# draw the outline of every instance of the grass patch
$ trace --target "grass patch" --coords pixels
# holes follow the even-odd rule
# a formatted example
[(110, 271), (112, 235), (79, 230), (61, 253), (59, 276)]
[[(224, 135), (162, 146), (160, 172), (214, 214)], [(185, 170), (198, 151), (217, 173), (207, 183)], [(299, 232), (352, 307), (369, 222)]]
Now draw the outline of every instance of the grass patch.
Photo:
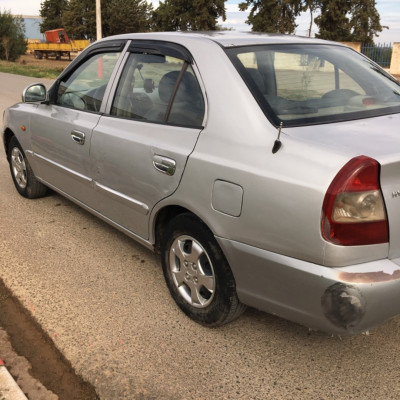
[(63, 71), (63, 67), (53, 68), (45, 68), (37, 66), (31, 66), (15, 63), (14, 62), (0, 61), (0, 72), (9, 73), (19, 75), (21, 75), (38, 78), (54, 79), (58, 77), (59, 74)]

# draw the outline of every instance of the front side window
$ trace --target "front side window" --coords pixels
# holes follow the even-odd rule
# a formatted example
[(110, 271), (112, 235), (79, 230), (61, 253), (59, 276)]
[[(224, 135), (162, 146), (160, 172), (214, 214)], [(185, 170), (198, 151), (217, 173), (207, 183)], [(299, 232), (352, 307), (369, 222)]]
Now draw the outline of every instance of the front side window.
[(111, 115), (148, 122), (198, 127), (202, 125), (204, 113), (204, 102), (201, 90), (192, 68), (189, 63), (181, 59), (169, 56), (150, 54), (131, 53), (125, 67), (118, 86), (111, 110)]
[(57, 92), (55, 104), (84, 111), (99, 112), (107, 84), (109, 80), (120, 53), (104, 53), (95, 55), (80, 65), (72, 74), (68, 75), (60, 81)]
[(257, 46), (228, 49), (228, 54), (267, 116), (275, 123), (287, 126), (297, 126), (364, 118), (400, 112), (400, 85), (367, 59), (351, 50), (340, 46), (316, 45), (274, 45), (272, 46)]

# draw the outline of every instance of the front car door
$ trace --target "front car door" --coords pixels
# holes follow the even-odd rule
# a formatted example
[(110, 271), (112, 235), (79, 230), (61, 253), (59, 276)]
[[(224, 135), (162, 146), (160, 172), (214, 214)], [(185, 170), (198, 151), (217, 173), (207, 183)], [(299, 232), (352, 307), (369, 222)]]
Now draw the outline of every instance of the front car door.
[(205, 110), (204, 100), (190, 54), (181, 46), (159, 42), (136, 41), (131, 44), (128, 52), (125, 56), (125, 63), (120, 79), (116, 83), (115, 94), (110, 100), (105, 115), (101, 117), (92, 135), (91, 153), (94, 183), (97, 195), (95, 208), (122, 227), (145, 239), (149, 238), (148, 225), (150, 212), (156, 203), (173, 193), (178, 186), (189, 155), (193, 150), (202, 127)]
[(90, 204), (93, 191), (91, 181), (90, 145), (93, 130), (100, 118), (103, 98), (108, 84), (121, 53), (123, 43), (117, 43), (116, 45), (105, 48), (93, 48), (76, 66), (72, 65), (59, 79), (51, 89), (49, 104), (40, 104), (31, 119), (32, 145), (33, 157), (38, 177), (42, 179), (46, 184), (88, 205)]

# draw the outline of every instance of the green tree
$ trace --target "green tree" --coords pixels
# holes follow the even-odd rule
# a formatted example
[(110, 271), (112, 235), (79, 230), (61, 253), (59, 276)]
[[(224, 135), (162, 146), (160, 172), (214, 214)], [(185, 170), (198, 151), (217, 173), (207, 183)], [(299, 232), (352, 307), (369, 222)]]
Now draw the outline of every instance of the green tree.
[[(69, 0), (68, 4), (62, 16), (62, 24), (69, 37), (73, 39), (83, 39), (96, 40), (96, 21), (95, 0)], [(101, 2), (104, 3), (104, 0)]]
[(380, 17), (376, 7), (376, 0), (320, 0), (319, 5), (321, 13), (315, 20), (315, 22), (319, 28), (319, 32), (316, 36), (323, 39), (338, 41), (358, 41), (366, 43), (373, 43), (373, 37), (384, 28), (380, 25)]
[(376, 0), (353, 0), (352, 3), (351, 18), (350, 22), (352, 29), (352, 41), (354, 41), (372, 44), (375, 35), (383, 30), (383, 28), (388, 28), (382, 26), (380, 22), (380, 16), (376, 8)]
[[(152, 8), (145, 0), (101, 0), (102, 20), (102, 32), (104, 37), (112, 35), (133, 32), (142, 32), (150, 29), (150, 19)], [(69, 36), (74, 39), (83, 39), (96, 40), (96, 19), (95, 0), (69, 0), (68, 6), (64, 12), (62, 19), (63, 25)]]
[(40, 31), (43, 33), (48, 30), (57, 29), (63, 27), (62, 18), (63, 13), (68, 5), (68, 0), (44, 0), (41, 4), (40, 15), (42, 18), (42, 22), (40, 25)]
[(26, 52), (25, 29), (22, 17), (13, 17), (10, 11), (0, 12), (0, 59), (11, 61), (15, 61), (18, 57)]
[(152, 6), (147, 3), (147, 1), (139, 0), (110, 0), (105, 4), (102, 17), (103, 22), (102, 25), (104, 36), (135, 32), (145, 32), (150, 30), (150, 21), (152, 10)]
[(250, 13), (246, 22), (251, 25), (252, 25), (252, 31), (274, 33), (293, 33), (297, 26), (294, 19), (299, 15), (302, 10), (302, 0), (247, 0), (239, 4), (239, 9), (242, 11), (246, 11), (250, 8)]
[(317, 38), (338, 41), (351, 41), (352, 36), (351, 33), (351, 25), (349, 17), (351, 10), (351, 0), (322, 0), (320, 3), (321, 14), (315, 18), (315, 24), (319, 27), (319, 31), (316, 35)]
[(164, 2), (160, 2), (159, 7), (153, 11), (153, 30), (160, 31), (175, 31), (179, 30), (184, 31), (217, 30), (217, 19), (221, 17), (224, 21), (226, 18), (225, 0), (195, 0), (191, 1), (183, 0), (165, 0)]

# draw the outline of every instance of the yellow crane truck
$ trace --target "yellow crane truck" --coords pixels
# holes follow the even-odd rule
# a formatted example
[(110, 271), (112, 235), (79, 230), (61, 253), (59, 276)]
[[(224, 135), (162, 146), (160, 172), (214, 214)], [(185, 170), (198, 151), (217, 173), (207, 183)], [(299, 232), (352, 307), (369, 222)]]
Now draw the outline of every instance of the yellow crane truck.
[(45, 32), (46, 42), (36, 43), (27, 43), (27, 50), (34, 54), (35, 59), (49, 58), (47, 57), (55, 57), (58, 61), (62, 56), (66, 56), (71, 61), (71, 52), (77, 52), (81, 51), (85, 48), (90, 44), (89, 40), (70, 40), (67, 35), (66, 31), (63, 29), (53, 29)]

